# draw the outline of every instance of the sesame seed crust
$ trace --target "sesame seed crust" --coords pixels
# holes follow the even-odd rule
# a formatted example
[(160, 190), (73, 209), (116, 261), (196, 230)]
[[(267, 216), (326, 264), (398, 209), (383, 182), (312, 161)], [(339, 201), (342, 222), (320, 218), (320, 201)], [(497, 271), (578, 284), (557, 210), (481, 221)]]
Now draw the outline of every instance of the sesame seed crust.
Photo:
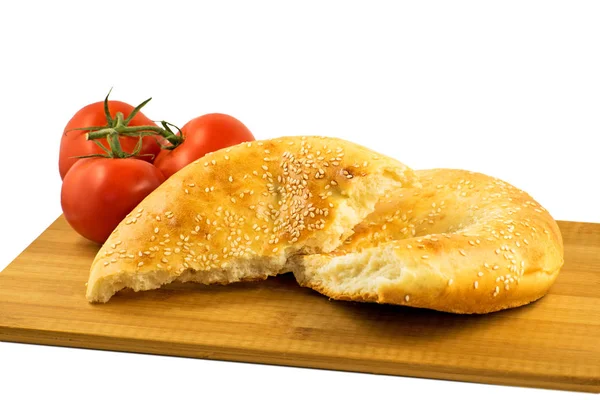
[[(102, 247), (92, 265), (87, 290), (88, 300), (106, 302), (118, 289), (117, 284), (137, 290), (155, 289), (174, 280), (219, 283), (261, 279), (287, 271), (286, 258), (298, 252), (331, 252), (353, 233), (352, 228), (373, 211), (379, 199), (389, 190), (417, 185), (413, 171), (401, 163), (357, 144), (334, 138), (311, 137), (291, 137), (246, 143), (210, 153), (179, 171), (141, 202), (135, 214), (123, 221)], [(107, 250), (122, 250), (132, 255), (112, 262)]]
[(499, 179), (468, 171), (448, 169), (414, 171), (423, 187), (401, 189), (381, 201), (377, 206), (376, 211), (355, 227), (355, 233), (331, 254), (295, 257), (293, 270), (298, 281), (304, 286), (310, 287), (333, 299), (341, 299), (406, 305), (404, 294), (410, 292), (410, 306), (456, 313), (486, 313), (523, 305), (539, 299), (546, 293), (554, 282), (564, 262), (562, 238), (557, 224), (547, 211), (526, 193)]

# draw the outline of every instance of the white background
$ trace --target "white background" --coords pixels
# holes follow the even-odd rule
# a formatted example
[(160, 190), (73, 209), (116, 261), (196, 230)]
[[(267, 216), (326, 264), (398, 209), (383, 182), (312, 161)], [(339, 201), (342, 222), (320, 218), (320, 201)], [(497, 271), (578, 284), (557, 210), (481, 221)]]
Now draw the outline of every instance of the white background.
[[(414, 168), (445, 167), (467, 168), (494, 175), (527, 190), (557, 218), (600, 223), (598, 140), (600, 124), (600, 3), (595, 1), (349, 2), (220, 2), (194, 4), (168, 0), (161, 5), (110, 1), (95, 2), (27, 1), (0, 3), (0, 132), (5, 150), (0, 157), (1, 186), (0, 265), (1, 270), (60, 214), (60, 182), (57, 159), (60, 136), (68, 119), (83, 105), (102, 99), (111, 86), (114, 98), (137, 104), (149, 96), (154, 98), (144, 111), (151, 119), (165, 119), (180, 125), (195, 116), (214, 111), (229, 113), (242, 120), (258, 138), (307, 134), (336, 136), (352, 140), (395, 157)], [(379, 376), (0, 343), (0, 399), (48, 396), (67, 398), (161, 398), (198, 398), (229, 395), (271, 398), (309, 397), (352, 398), (440, 395), (467, 399), (533, 395), (549, 398), (583, 398), (578, 394)]]

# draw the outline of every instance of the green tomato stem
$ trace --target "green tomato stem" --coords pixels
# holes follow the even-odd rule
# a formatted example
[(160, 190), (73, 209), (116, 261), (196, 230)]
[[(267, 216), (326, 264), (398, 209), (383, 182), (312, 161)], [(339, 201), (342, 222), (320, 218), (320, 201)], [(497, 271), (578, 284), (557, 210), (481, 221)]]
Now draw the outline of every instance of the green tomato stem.
[[(74, 130), (89, 130), (86, 134), (86, 139), (94, 141), (100, 148), (106, 152), (105, 157), (114, 158), (126, 158), (138, 156), (142, 146), (142, 138), (146, 136), (163, 136), (171, 145), (166, 147), (161, 144), (161, 148), (173, 149), (185, 141), (181, 130), (174, 125), (161, 120), (162, 128), (156, 125), (138, 126), (127, 126), (130, 122), (151, 99), (147, 99), (136, 107), (126, 119), (121, 111), (116, 113), (113, 119), (109, 111), (108, 98), (112, 90), (110, 90), (104, 101), (104, 110), (107, 124), (104, 126), (96, 126), (84, 128), (77, 128)], [(138, 137), (138, 142), (132, 153), (125, 152), (122, 148), (120, 141), (120, 137)], [(97, 140), (105, 138), (109, 144), (108, 148), (103, 145)], [(177, 129), (180, 135), (176, 135), (171, 128), (171, 126)]]
[(117, 128), (124, 127), (124, 116), (121, 112), (117, 112), (115, 116), (114, 124), (114, 128)]
[[(98, 130), (89, 132), (87, 135), (87, 140), (95, 140), (103, 138), (106, 138), (114, 132), (115, 132), (121, 136), (153, 136), (158, 135), (163, 137), (173, 145), (176, 146), (184, 142), (183, 137), (156, 126), (148, 125), (150, 126), (126, 126), (122, 125), (111, 128), (105, 128)], [(119, 122), (118, 116), (117, 114), (115, 121)]]
[(110, 134), (107, 139), (109, 143), (114, 158), (126, 158), (126, 156), (122, 149), (119, 138), (119, 136), (116, 132), (111, 134)]

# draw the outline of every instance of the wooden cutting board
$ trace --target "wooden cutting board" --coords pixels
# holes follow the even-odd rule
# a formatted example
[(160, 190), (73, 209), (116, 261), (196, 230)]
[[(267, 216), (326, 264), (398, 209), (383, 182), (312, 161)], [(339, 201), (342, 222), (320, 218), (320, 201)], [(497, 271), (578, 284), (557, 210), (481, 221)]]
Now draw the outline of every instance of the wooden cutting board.
[(161, 290), (139, 293), (121, 292), (105, 305), (90, 305), (83, 296), (89, 269), (98, 247), (78, 237), (61, 216), (12, 263), (0, 275), (0, 340), (7, 341), (283, 365), (487, 383), (596, 392), (600, 391), (600, 224), (560, 222), (565, 243), (566, 263), (556, 283), (546, 297), (529, 306), (482, 316), (464, 316), (402, 307), (332, 301), (308, 289), (300, 288), (291, 276), (282, 276), (262, 282), (210, 287), (192, 284), (174, 284)]

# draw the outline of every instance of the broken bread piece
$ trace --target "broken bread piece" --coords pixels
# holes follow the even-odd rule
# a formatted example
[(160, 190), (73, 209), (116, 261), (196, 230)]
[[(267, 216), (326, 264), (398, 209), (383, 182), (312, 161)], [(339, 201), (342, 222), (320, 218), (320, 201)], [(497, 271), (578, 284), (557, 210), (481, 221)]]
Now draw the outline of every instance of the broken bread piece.
[(294, 254), (328, 253), (341, 245), (353, 232), (352, 228), (373, 211), (378, 201), (390, 190), (418, 185), (412, 170), (395, 160), (356, 144), (336, 138), (320, 137), (284, 137), (277, 139), (244, 143), (208, 154), (176, 173), (140, 203), (117, 227), (101, 248), (91, 266), (86, 295), (89, 302), (106, 302), (119, 290), (129, 288), (138, 291), (155, 289), (174, 281), (224, 284), (249, 280), (259, 280), (288, 271), (285, 261)]
[(376, 211), (355, 227), (355, 234), (332, 253), (292, 257), (290, 262), (297, 281), (303, 286), (311, 288), (332, 299), (393, 304), (457, 313), (486, 313), (520, 306), (534, 301), (545, 295), (555, 281), (564, 262), (563, 242), (558, 225), (548, 212), (528, 194), (501, 180), (475, 172), (452, 169), (414, 171), (422, 187), (405, 189), (384, 198), (376, 207)]

